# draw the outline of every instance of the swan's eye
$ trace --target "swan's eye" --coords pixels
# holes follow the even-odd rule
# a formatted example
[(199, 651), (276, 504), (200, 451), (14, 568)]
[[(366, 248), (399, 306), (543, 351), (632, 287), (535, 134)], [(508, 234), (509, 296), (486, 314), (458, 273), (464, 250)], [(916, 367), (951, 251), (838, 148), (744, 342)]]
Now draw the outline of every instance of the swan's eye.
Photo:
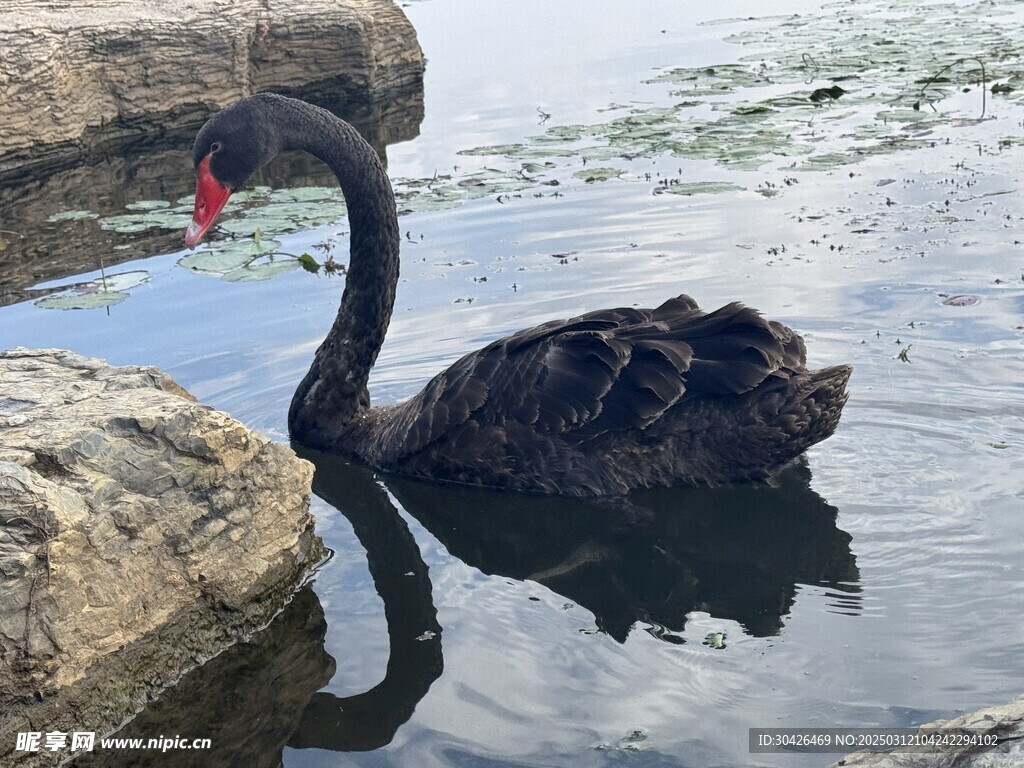
[(210, 147), (210, 154), (215, 153), (219, 151), (222, 147), (221, 142), (213, 142)]

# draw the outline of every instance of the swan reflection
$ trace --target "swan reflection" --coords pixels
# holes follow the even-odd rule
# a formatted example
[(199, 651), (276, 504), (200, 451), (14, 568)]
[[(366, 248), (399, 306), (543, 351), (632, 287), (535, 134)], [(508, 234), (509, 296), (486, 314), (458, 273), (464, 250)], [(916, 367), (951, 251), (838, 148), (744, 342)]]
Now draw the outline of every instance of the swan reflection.
[(537, 582), (593, 612), (598, 629), (622, 643), (637, 622), (652, 626), (663, 639), (679, 641), (688, 614), (697, 610), (740, 623), (751, 636), (777, 635), (801, 584), (827, 587), (837, 611), (859, 613), (859, 576), (848, 533), (836, 527), (837, 510), (810, 488), (810, 471), (802, 461), (783, 471), (774, 487), (760, 485), (707, 488), (659, 489), (622, 498), (593, 501), (494, 493), (471, 488), (444, 487), (402, 478), (389, 478), (386, 483), (399, 502), (457, 558), (487, 574)]

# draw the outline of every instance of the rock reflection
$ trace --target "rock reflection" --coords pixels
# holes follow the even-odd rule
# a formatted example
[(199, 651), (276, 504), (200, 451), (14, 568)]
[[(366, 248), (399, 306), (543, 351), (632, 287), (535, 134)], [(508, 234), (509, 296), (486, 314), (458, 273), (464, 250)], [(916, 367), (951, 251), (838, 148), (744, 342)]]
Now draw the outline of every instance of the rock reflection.
[[(183, 250), (181, 227), (121, 234), (100, 228), (95, 219), (49, 222), (48, 217), (58, 212), (84, 210), (105, 216), (125, 213), (125, 206), (140, 200), (164, 200), (172, 202), (195, 192), (190, 146), (201, 122), (176, 122), (167, 116), (173, 128), (162, 134), (98, 140), (73, 163), (47, 168), (33, 168), (27, 176), (0, 176), (0, 267), (0, 306), (53, 293), (59, 286), (40, 291), (26, 290), (36, 284), (99, 269), (150, 255)], [(387, 145), (417, 137), (423, 116), (422, 82), (409, 84), (409, 91), (382, 102), (354, 102), (343, 99), (344, 83), (323, 80), (301, 89), (276, 89), (321, 105), (351, 122), (385, 160)], [(285, 153), (255, 176), (252, 183), (278, 186), (334, 186), (338, 182), (319, 160), (300, 153)]]
[(388, 485), (405, 509), (445, 545), (451, 554), (485, 573), (538, 582), (593, 612), (598, 629), (623, 643), (636, 623), (648, 624), (655, 636), (678, 643), (689, 612), (702, 610), (717, 618), (737, 621), (754, 637), (778, 634), (791, 607), (799, 585), (821, 585), (840, 596), (843, 613), (859, 612), (858, 568), (850, 547), (851, 536), (836, 527), (837, 511), (809, 487), (810, 471), (803, 462), (783, 472), (776, 487), (756, 486), (659, 490), (600, 502), (499, 494), (473, 489), (452, 489), (404, 479), (388, 479)]

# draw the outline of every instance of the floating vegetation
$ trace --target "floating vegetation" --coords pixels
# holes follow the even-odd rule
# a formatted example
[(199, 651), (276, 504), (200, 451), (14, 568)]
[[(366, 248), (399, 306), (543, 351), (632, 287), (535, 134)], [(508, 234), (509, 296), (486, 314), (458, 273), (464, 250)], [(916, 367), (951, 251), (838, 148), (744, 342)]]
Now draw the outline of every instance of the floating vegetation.
[(557, 180), (548, 180), (543, 176), (555, 163), (522, 162), (510, 169), (487, 167), (458, 178), (450, 174), (440, 174), (428, 179), (414, 179), (398, 178), (393, 181), (399, 213), (444, 210), (457, 207), (470, 200), (513, 194), (542, 185), (558, 186)]
[(771, 81), (763, 71), (758, 71), (742, 64), (729, 64), (695, 68), (668, 68), (656, 77), (644, 82), (649, 83), (668, 83), (680, 86), (679, 91), (674, 91), (673, 95), (689, 98), (711, 96), (727, 96), (739, 89), (766, 85), (770, 85)]
[(581, 179), (586, 183), (591, 183), (607, 181), (611, 179), (620, 178), (625, 172), (616, 168), (602, 167), (586, 169), (577, 171), (572, 175), (576, 178)]
[[(755, 170), (771, 162), (796, 170), (831, 170), (860, 161), (864, 156), (914, 149), (934, 142), (923, 137), (940, 128), (972, 125), (983, 111), (985, 90), (1006, 99), (1022, 99), (1024, 68), (1017, 54), (1016, 25), (995, 23), (991, 18), (1014, 13), (1015, 4), (1006, 0), (983, 4), (944, 3), (903, 11), (885, 0), (858, 3), (855, 17), (847, 4), (830, 5), (820, 14), (711, 22), (746, 27), (726, 40), (756, 51), (737, 63), (698, 67), (667, 67), (645, 84), (671, 86), (670, 96), (684, 100), (671, 107), (649, 108), (613, 105), (604, 111), (628, 113), (602, 124), (548, 126), (544, 134), (527, 138), (525, 142), (465, 149), (462, 154), (518, 159), (579, 157), (602, 162), (668, 155), (681, 158), (709, 160), (740, 170)], [(962, 102), (948, 99), (965, 91), (977, 91), (976, 112), (963, 112)], [(955, 40), (971, 39), (972, 55), (956, 57)], [(989, 90), (985, 62), (997, 71), (998, 82)], [(600, 178), (576, 172), (585, 181)], [(784, 159), (805, 156), (799, 163)]]
[(59, 222), (91, 219), (95, 219), (100, 216), (93, 212), (85, 210), (70, 210), (52, 214), (45, 220), (48, 222)]
[(640, 729), (632, 731), (622, 738), (613, 744), (603, 743), (597, 745), (595, 749), (604, 751), (604, 750), (624, 752), (633, 752), (642, 751), (648, 748), (647, 741), (647, 735)]
[(702, 645), (710, 647), (717, 650), (723, 649), (727, 646), (725, 642), (726, 636), (726, 632), (713, 632), (706, 635), (702, 643)]
[(127, 204), (125, 207), (127, 210), (138, 211), (149, 211), (165, 209), (171, 207), (170, 201), (162, 200), (143, 200)]
[[(227, 240), (215, 240), (181, 258), (178, 264), (195, 273), (219, 278), (228, 282), (244, 282), (266, 280), (292, 271), (301, 266), (309, 271), (333, 274), (344, 269), (330, 261), (322, 266), (306, 254), (304, 258), (282, 253), (280, 241), (262, 237), (262, 232), (284, 233), (337, 222), (345, 216), (344, 199), (339, 188), (331, 187), (308, 187), (273, 190), (267, 187), (255, 187), (234, 194), (225, 209), (227, 215), (217, 229), (236, 236)], [(127, 213), (104, 217), (89, 211), (66, 211), (53, 214), (48, 220), (55, 222), (96, 219), (101, 229), (124, 234), (140, 233), (153, 229), (163, 229), (183, 232), (192, 220), (194, 196), (188, 196), (172, 202), (165, 200), (141, 200), (126, 205)], [(109, 306), (127, 299), (129, 287), (120, 276), (110, 276), (104, 284), (98, 281), (77, 285), (60, 294), (38, 300), (37, 305), (44, 308), (85, 309)], [(497, 190), (522, 189), (537, 182), (522, 179), (516, 184), (506, 183), (506, 173), (492, 173), (486, 179), (463, 188), (451, 183), (450, 188), (469, 191), (451, 196), (455, 205), (468, 197), (485, 195)], [(405, 206), (426, 209), (429, 205)], [(543, 165), (533, 165), (534, 170), (541, 170)]]
[[(252, 235), (259, 230), (275, 232), (292, 231), (335, 222), (344, 215), (343, 198), (337, 188), (312, 187), (276, 190), (272, 191), (265, 186), (235, 193), (224, 210), (226, 216), (218, 229), (238, 235)], [(99, 225), (103, 229), (126, 234), (142, 232), (152, 229), (184, 230), (191, 221), (193, 210), (193, 196), (174, 201), (152, 200), (138, 201), (125, 206), (131, 213), (99, 218)]]
[(129, 297), (130, 290), (150, 280), (149, 272), (137, 270), (105, 276), (91, 281), (75, 284), (64, 290), (36, 301), (35, 305), (41, 308), (66, 310), (81, 309), (93, 309), (109, 307), (120, 303)]
[(154, 229), (183, 230), (191, 223), (192, 209), (191, 204), (172, 207), (167, 201), (158, 201), (165, 204), (161, 207), (153, 205), (153, 201), (144, 201), (145, 207), (136, 207), (141, 203), (133, 203), (126, 207), (136, 212), (99, 218), (99, 225), (102, 229), (125, 234), (136, 233)]
[(230, 279), (225, 276), (248, 267), (261, 258), (274, 254), (280, 247), (280, 243), (275, 240), (248, 238), (216, 243), (210, 248), (189, 254), (181, 258), (178, 263), (182, 266), (196, 273)]
[(654, 190), (656, 194), (671, 194), (683, 196), (690, 196), (704, 194), (718, 194), (728, 192), (741, 191), (745, 188), (730, 182), (683, 182), (676, 180), (670, 180), (660, 185)]
[(266, 280), (294, 271), (301, 265), (298, 258), (290, 255), (272, 254), (264, 257), (258, 257), (240, 267), (226, 272), (220, 276), (222, 280), (229, 282), (250, 282)]
[[(340, 189), (333, 187), (304, 187), (273, 190), (267, 187), (257, 187), (233, 193), (217, 229), (243, 239), (211, 244), (210, 249), (182, 259), (183, 266), (200, 273), (224, 276), (232, 269), (247, 266), (250, 275), (254, 267), (247, 259), (256, 255), (270, 254), (267, 244), (253, 252), (252, 237), (261, 232), (286, 233), (339, 222), (345, 217), (344, 199)], [(511, 194), (538, 186), (557, 186), (560, 182), (543, 176), (556, 164), (547, 162), (524, 162), (511, 169), (485, 168), (466, 176), (438, 175), (429, 179), (394, 179), (394, 184), (399, 213), (440, 210), (456, 207), (469, 200)], [(99, 218), (101, 229), (127, 234), (143, 232), (152, 229), (184, 230), (191, 221), (194, 197), (189, 195), (174, 202), (159, 200), (141, 201), (127, 205), (129, 213)], [(97, 218), (97, 214), (86, 211), (56, 213), (50, 220), (59, 221), (80, 218)], [(260, 274), (278, 273), (276, 268), (262, 270)]]

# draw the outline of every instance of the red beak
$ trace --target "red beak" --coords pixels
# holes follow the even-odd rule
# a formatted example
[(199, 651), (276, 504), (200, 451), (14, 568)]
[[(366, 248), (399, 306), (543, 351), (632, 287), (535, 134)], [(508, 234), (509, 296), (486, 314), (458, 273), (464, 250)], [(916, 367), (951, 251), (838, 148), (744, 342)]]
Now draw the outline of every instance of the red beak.
[(185, 243), (190, 248), (195, 247), (212, 225), (228, 200), (232, 190), (224, 186), (214, 178), (210, 170), (211, 155), (207, 155), (200, 163), (196, 170), (196, 188), (193, 219), (185, 234)]

